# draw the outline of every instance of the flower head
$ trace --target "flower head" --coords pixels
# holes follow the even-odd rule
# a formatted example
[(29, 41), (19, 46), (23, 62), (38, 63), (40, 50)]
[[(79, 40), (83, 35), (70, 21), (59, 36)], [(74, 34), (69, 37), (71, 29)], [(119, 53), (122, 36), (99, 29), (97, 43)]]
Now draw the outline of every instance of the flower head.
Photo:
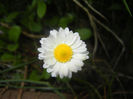
[(46, 38), (41, 38), (40, 43), (41, 43), (41, 47), (37, 50), (41, 53), (38, 56), (40, 60), (43, 60), (44, 62), (43, 68), (46, 68), (48, 73), (51, 73), (52, 77), (55, 77), (60, 76), (60, 78), (67, 77), (71, 78), (72, 76), (72, 72), (76, 72), (80, 70), (81, 70), (82, 66), (84, 65), (83, 61), (89, 58), (88, 53), (85, 42), (83, 42), (80, 38), (79, 34), (77, 33), (78, 32), (74, 33), (67, 28), (64, 29), (60, 28), (59, 31), (53, 30), (50, 31), (50, 35)]

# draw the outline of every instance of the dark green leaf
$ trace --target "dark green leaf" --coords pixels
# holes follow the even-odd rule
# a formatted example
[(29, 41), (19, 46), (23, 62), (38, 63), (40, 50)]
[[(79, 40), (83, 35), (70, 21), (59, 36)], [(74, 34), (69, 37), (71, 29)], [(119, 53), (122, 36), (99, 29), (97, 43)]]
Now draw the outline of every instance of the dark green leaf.
[(68, 24), (69, 24), (73, 21), (74, 17), (72, 14), (68, 14), (67, 16), (63, 17), (59, 20), (59, 26), (64, 28), (68, 26)]
[(67, 27), (68, 23), (68, 22), (67, 18), (63, 17), (64, 18), (61, 18), (59, 22), (59, 26), (64, 28)]
[(46, 11), (46, 4), (43, 2), (39, 1), (38, 3), (37, 10), (37, 14), (39, 18), (41, 18), (45, 15)]
[(9, 53), (5, 53), (0, 57), (1, 61), (11, 61), (16, 58), (15, 57), (15, 56)]
[(6, 47), (5, 46), (5, 42), (2, 40), (0, 40), (0, 48)]
[(32, 0), (32, 2), (31, 7), (34, 8), (37, 2), (37, 0)]
[(109, 8), (109, 10), (121, 10), (121, 8), (120, 4), (112, 4)]
[(45, 24), (46, 24), (53, 27), (58, 25), (59, 21), (59, 17), (57, 16), (53, 16), (52, 18), (45, 20)]
[(44, 69), (42, 74), (41, 79), (49, 79), (50, 78), (50, 74), (45, 70), (47, 69)]
[(18, 46), (17, 42), (16, 44), (9, 44), (7, 47), (8, 50), (11, 51), (16, 51), (18, 47)]
[(21, 30), (22, 29), (18, 26), (14, 26), (9, 30), (8, 35), (9, 40), (13, 42), (17, 42), (20, 36)]
[(13, 19), (15, 19), (19, 13), (17, 12), (13, 12), (9, 14), (4, 20), (5, 22), (9, 23), (13, 21)]
[(79, 34), (82, 40), (86, 40), (90, 38), (92, 35), (92, 33), (90, 29), (86, 28), (80, 28), (82, 29), (78, 29), (76, 30)]
[(29, 22), (29, 29), (33, 32), (40, 32), (42, 29), (42, 27), (40, 23), (36, 23), (32, 21), (33, 22)]
[(29, 78), (30, 80), (39, 81), (40, 79), (40, 74), (39, 76), (36, 70), (33, 70), (30, 75)]

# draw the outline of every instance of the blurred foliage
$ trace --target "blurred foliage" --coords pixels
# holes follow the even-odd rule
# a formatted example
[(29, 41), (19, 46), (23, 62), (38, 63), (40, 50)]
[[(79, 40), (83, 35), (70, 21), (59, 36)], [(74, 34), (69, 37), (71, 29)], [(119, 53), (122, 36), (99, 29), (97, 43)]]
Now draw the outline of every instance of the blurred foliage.
[[(92, 55), (94, 44), (94, 38), (95, 40), (93, 27), (91, 25), (88, 17), (86, 13), (78, 6), (73, 2), (75, 0), (0, 0), (0, 86), (2, 87), (9, 86), (9, 88), (20, 88), (21, 82), (25, 82), (26, 84), (23, 88), (30, 88), (38, 90), (47, 91), (53, 91), (63, 98), (64, 98), (62, 92), (66, 92), (71, 93), (77, 98), (82, 99), (96, 99), (100, 98), (101, 99), (104, 97), (104, 99), (124, 99), (132, 97), (127, 94), (123, 94), (122, 92), (132, 92), (133, 82), (133, 61), (132, 63), (133, 55), (133, 27), (132, 29), (133, 23), (132, 14), (133, 0), (122, 0), (118, 1), (112, 0), (77, 0), (85, 7), (89, 10), (91, 14), (97, 18), (104, 24), (109, 27), (112, 31), (116, 31), (116, 35), (121, 38), (125, 45), (125, 52), (120, 56), (120, 60), (117, 65), (115, 69), (114, 68), (115, 63), (118, 58), (118, 54), (122, 48), (114, 36), (113, 36), (100, 25), (96, 24), (98, 33), (97, 38), (101, 37), (100, 42), (102, 41), (104, 43), (98, 43), (98, 47), (96, 56), (93, 60)], [(76, 32), (78, 32), (82, 40), (85, 40), (89, 50), (90, 54), (90, 59), (86, 61), (82, 71), (81, 71), (76, 74), (74, 73), (72, 79), (64, 78), (65, 79), (55, 78), (51, 78), (45, 69), (42, 69), (42, 64), (37, 58), (38, 53), (36, 49), (40, 46), (39, 43), (40, 35), (48, 36), (49, 30), (53, 29), (57, 29), (60, 27), (68, 27)], [(107, 21), (98, 16), (95, 11), (88, 7), (84, 1), (85, 1), (106, 17)], [(28, 77), (24, 78), (25, 70), (26, 65), (28, 69), (27, 72), (27, 76)], [(107, 51), (109, 55), (105, 55)], [(122, 93), (116, 93), (120, 91)]]
[(80, 29), (75, 30), (79, 33), (79, 34), (82, 40), (86, 40), (90, 38), (91, 38), (92, 34), (91, 30), (87, 28), (82, 28)]

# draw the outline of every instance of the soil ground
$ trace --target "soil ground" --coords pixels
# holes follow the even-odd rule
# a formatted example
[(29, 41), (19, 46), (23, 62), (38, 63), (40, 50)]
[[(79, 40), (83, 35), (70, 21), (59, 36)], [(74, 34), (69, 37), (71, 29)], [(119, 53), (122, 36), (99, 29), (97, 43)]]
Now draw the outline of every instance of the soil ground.
[[(22, 98), (20, 99), (61, 99), (57, 94), (50, 92), (40, 92), (28, 91), (24, 91), (22, 95)], [(9, 89), (3, 93), (0, 97), (0, 99), (17, 99), (17, 96), (19, 91), (17, 90), (12, 90), (10, 89), (9, 91)], [(64, 95), (66, 98), (67, 99), (73, 99), (72, 95), (68, 94), (64, 94)]]

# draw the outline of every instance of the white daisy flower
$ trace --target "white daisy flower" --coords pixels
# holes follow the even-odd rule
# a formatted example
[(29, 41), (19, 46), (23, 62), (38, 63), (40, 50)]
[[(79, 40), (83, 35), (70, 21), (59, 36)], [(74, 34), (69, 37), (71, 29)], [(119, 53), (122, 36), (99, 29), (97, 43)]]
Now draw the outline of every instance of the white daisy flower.
[(71, 78), (72, 76), (72, 72), (76, 72), (80, 70), (81, 70), (82, 66), (84, 65), (83, 61), (89, 58), (88, 54), (90, 53), (87, 50), (85, 42), (84, 42), (81, 40), (80, 39), (79, 33), (74, 33), (67, 28), (64, 29), (60, 28), (59, 31), (53, 30), (50, 31), (50, 35), (46, 38), (41, 38), (40, 43), (41, 43), (41, 47), (37, 50), (41, 53), (38, 56), (39, 59), (44, 61), (43, 69), (44, 68), (46, 68), (48, 73), (51, 73), (51, 76), (54, 77), (60, 76), (60, 78), (67, 77)]

